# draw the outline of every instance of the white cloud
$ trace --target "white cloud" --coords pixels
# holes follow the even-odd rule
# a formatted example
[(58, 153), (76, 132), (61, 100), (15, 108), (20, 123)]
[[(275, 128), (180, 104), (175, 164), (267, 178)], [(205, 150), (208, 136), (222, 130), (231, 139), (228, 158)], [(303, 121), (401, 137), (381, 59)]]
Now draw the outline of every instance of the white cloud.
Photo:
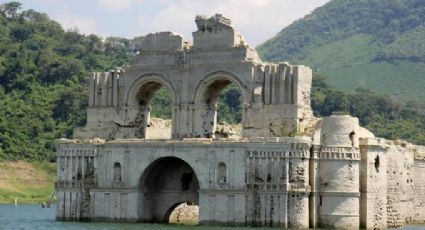
[(98, 33), (97, 28), (96, 22), (93, 19), (85, 17), (75, 17), (71, 15), (62, 15), (58, 16), (55, 16), (55, 20), (56, 20), (61, 23), (64, 29), (67, 30), (71, 29), (75, 29), (77, 28), (80, 33), (89, 34), (95, 34), (99, 35), (99, 31)]
[(237, 29), (243, 34), (249, 43), (255, 46), (265, 41), (273, 36), (286, 26), (295, 20), (300, 18), (309, 13), (314, 9), (330, 0), (300, 0), (296, 1), (290, 0), (208, 0), (201, 1), (197, 0), (173, 0), (175, 1), (159, 0), (163, 5), (158, 11), (152, 12), (143, 12), (144, 14), (138, 18), (138, 34), (133, 34), (134, 36), (141, 35), (151, 32), (166, 31), (170, 30), (176, 32), (184, 34), (187, 39), (191, 39), (191, 34), (196, 28), (194, 22), (195, 15), (200, 14), (205, 14), (210, 16), (216, 13), (221, 13), (232, 20)]
[[(21, 0), (30, 5), (39, 5), (34, 9), (41, 9), (46, 12), (68, 29), (76, 27), (83, 33), (96, 33), (103, 32), (111, 35), (128, 37), (145, 35), (152, 32), (171, 31), (183, 34), (188, 40), (192, 39), (191, 33), (196, 30), (194, 19), (196, 15), (203, 14), (210, 16), (216, 13), (220, 13), (231, 19), (234, 25), (244, 36), (250, 45), (255, 46), (269, 39), (295, 20), (301, 18), (316, 8), (324, 4), (330, 0), (90, 0), (92, 9), (78, 7), (90, 1), (84, 0)], [(69, 12), (76, 9), (82, 9), (77, 12)]]
[(131, 7), (133, 3), (137, 2), (137, 0), (98, 0), (96, 1), (98, 5), (108, 10), (116, 11), (120, 11), (125, 10)]
[(187, 9), (184, 5), (169, 4), (164, 8), (153, 14), (149, 14), (139, 15), (138, 20), (138, 26), (139, 30), (134, 31), (140, 34), (133, 34), (136, 36), (154, 32), (167, 31), (171, 31), (183, 34), (187, 38), (193, 30), (195, 25), (193, 22), (196, 14), (192, 11)]
[(248, 3), (246, 4), (251, 4), (258, 7), (259, 6), (263, 6), (269, 4), (271, 0), (248, 0)]

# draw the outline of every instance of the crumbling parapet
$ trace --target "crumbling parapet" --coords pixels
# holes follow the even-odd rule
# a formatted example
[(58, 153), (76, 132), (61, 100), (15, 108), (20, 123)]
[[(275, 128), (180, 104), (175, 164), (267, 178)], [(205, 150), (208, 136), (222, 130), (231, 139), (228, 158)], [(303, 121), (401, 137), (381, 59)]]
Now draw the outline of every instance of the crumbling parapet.
[(193, 33), (193, 45), (194, 49), (204, 49), (225, 48), (243, 46), (247, 45), (242, 35), (237, 31), (233, 27), (230, 19), (224, 17), (220, 14), (217, 14), (209, 18), (203, 15), (198, 15), (195, 20), (198, 30)]
[(99, 137), (109, 140), (121, 138), (149, 138), (153, 136), (148, 133), (154, 128), (150, 126), (150, 105), (153, 95), (161, 88), (167, 88), (172, 98), (172, 123), (171, 138), (213, 138), (217, 125), (217, 106), (218, 96), (223, 88), (230, 84), (234, 84), (241, 90), (242, 137), (281, 137), (304, 133), (309, 127), (310, 121), (313, 116), (310, 104), (310, 93), (312, 81), (312, 71), (309, 67), (292, 65), (284, 62), (274, 63), (262, 62), (256, 51), (248, 46), (229, 20), (218, 14), (209, 18), (198, 16), (196, 20), (198, 30), (193, 33), (194, 39), (193, 46), (180, 35), (170, 32), (151, 33), (144, 37), (141, 50), (128, 67), (105, 73), (95, 73), (90, 77), (88, 118), (86, 127), (76, 129), (74, 133), (75, 138), (92, 138)]
[(170, 50), (183, 50), (185, 44), (187, 44), (182, 35), (177, 34), (172, 32), (161, 32), (157, 33), (152, 33), (145, 36), (142, 42), (141, 51)]

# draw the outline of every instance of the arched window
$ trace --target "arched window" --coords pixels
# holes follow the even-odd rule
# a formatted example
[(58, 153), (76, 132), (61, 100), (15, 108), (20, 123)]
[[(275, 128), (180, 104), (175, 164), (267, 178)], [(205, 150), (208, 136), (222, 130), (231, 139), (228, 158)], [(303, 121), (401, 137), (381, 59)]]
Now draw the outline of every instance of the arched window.
[(379, 173), (380, 161), (379, 155), (377, 155), (375, 159), (374, 165), (377, 173)]
[(353, 131), (351, 133), (350, 131), (349, 137), (352, 145), (354, 148), (355, 142), (355, 132)]
[(113, 176), (113, 181), (114, 183), (118, 183), (122, 181), (122, 173), (121, 164), (117, 162), (114, 163)]
[(221, 162), (218, 165), (217, 178), (217, 182), (220, 183), (227, 183), (227, 168), (225, 163)]

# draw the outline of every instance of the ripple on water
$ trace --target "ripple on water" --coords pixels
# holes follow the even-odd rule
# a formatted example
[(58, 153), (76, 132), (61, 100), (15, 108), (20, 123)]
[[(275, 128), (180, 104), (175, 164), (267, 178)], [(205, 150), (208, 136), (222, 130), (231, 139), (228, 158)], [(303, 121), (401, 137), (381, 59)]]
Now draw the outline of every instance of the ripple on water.
[[(249, 229), (251, 228), (237, 227), (238, 228), (224, 227), (198, 226), (184, 226), (176, 225), (154, 224), (131, 224), (99, 223), (90, 223), (68, 222), (59, 222), (55, 221), (55, 207), (49, 208), (43, 208), (39, 205), (19, 205), (16, 207), (12, 205), (0, 205), (0, 229), (34, 229), (38, 230), (51, 229), (65, 230), (82, 229), (92, 230), (97, 229), (113, 230), (117, 229), (132, 230), (130, 229), (147, 230), (177, 230), (182, 229), (205, 230), (234, 230)], [(409, 230), (414, 230), (425, 229), (425, 225), (410, 225), (403, 228)], [(252, 228), (264, 230), (268, 229), (270, 230), (273, 228)]]

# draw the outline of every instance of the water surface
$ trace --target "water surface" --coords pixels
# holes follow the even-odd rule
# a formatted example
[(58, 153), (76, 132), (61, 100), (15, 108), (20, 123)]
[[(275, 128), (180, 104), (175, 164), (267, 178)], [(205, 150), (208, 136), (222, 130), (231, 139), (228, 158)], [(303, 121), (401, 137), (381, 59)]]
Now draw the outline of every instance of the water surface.
[[(65, 222), (61, 222), (55, 221), (55, 207), (49, 208), (43, 208), (39, 205), (19, 205), (16, 207), (12, 205), (0, 205), (0, 229), (38, 229), (42, 230), (49, 229), (67, 230), (72, 229), (104, 229), (108, 230), (117, 229), (122, 229), (126, 230), (130, 229), (153, 230), (178, 230), (182, 229), (199, 230), (247, 230), (251, 229), (255, 230), (259, 229), (264, 230), (270, 230), (274, 228), (258, 228), (236, 227), (223, 227), (201, 226), (187, 226), (177, 225), (155, 224), (139, 224), (141, 223), (134, 224), (112, 223), (93, 223)], [(414, 230), (425, 229), (425, 225), (409, 225), (403, 229)]]

